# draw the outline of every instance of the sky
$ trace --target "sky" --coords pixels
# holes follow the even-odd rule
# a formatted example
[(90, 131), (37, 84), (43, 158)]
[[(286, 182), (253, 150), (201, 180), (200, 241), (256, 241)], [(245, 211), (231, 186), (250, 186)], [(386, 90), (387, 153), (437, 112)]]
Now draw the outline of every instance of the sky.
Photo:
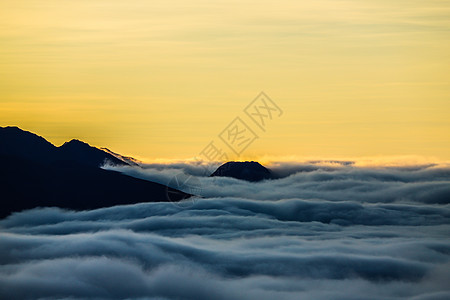
[[(450, 161), (450, 79), (450, 1), (387, 0), (251, 1), (222, 1), (200, 0), (185, 1), (51, 0), (1, 0), (0, 8), (0, 126), (15, 125), (43, 136), (56, 145), (74, 138), (124, 154), (147, 160), (191, 158), (200, 154), (211, 141), (225, 152), (229, 159), (257, 159), (261, 157), (322, 157), (333, 158), (412, 155)], [(262, 130), (244, 111), (262, 90), (280, 109)], [(235, 152), (219, 136), (237, 116), (257, 137), (251, 144)]]

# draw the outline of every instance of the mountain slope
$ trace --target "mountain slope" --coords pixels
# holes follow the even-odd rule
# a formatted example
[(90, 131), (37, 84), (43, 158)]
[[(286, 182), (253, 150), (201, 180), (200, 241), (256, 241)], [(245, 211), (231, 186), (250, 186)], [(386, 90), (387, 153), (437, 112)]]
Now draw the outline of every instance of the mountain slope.
[(54, 160), (56, 155), (56, 147), (45, 139), (33, 133), (21, 130), (17, 127), (0, 127), (0, 155), (8, 155), (22, 157), (28, 159), (45, 163)]
[(61, 146), (57, 148), (59, 160), (70, 160), (90, 166), (95, 167), (102, 166), (106, 161), (113, 164), (118, 165), (128, 165), (128, 163), (112, 155), (81, 141), (74, 139), (70, 141), (65, 143)]
[(90, 209), (143, 202), (155, 202), (168, 201), (168, 192), (172, 200), (180, 200), (191, 196), (160, 184), (130, 177), (120, 173), (77, 164), (73, 162), (60, 162), (48, 165), (41, 164), (18, 157), (0, 156), (0, 192), (2, 203), (0, 210), (1, 219), (13, 212), (31, 208), (51, 206), (77, 210)]
[(116, 153), (112, 151), (107, 148), (101, 147), (103, 148), (98, 148), (101, 150), (112, 155), (113, 156), (126, 163), (132, 166), (138, 166), (140, 165), (140, 161), (132, 157), (126, 156)]

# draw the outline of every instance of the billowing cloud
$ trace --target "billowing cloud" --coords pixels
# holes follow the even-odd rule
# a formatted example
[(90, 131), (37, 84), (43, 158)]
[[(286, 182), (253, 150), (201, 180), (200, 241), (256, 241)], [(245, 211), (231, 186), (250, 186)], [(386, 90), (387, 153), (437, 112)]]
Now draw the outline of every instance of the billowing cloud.
[[(292, 198), (315, 199), (321, 199), (333, 201), (382, 202), (386, 203), (399, 202), (412, 202), (445, 204), (450, 203), (450, 168), (446, 165), (437, 165), (431, 164), (390, 167), (355, 167), (351, 161), (325, 161), (300, 163), (273, 163), (271, 169), (282, 178), (275, 180), (270, 180), (254, 183), (250, 183), (232, 178), (218, 177), (207, 177), (217, 168), (217, 164), (194, 164), (184, 163), (164, 165), (151, 164), (141, 167), (121, 167), (107, 166), (106, 168), (119, 171), (135, 177), (150, 180), (180, 189), (180, 185), (173, 185), (172, 179), (177, 175), (182, 174), (196, 179), (194, 189), (197, 195), (205, 197), (241, 197), (255, 199), (275, 200)], [(185, 192), (192, 192), (188, 188)]]
[(163, 182), (180, 173), (196, 178), (200, 183), (203, 195), (183, 203), (144, 203), (77, 212), (53, 208), (42, 208), (16, 213), (0, 221), (0, 298), (11, 299), (183, 299), (418, 299), (449, 299), (450, 245), (448, 238), (450, 223), (450, 206), (448, 202), (449, 170), (440, 166), (427, 166), (380, 168), (362, 168), (349, 164), (311, 164), (287, 167), (298, 170), (286, 177), (275, 180), (253, 183), (227, 178), (210, 178), (199, 172), (203, 166), (190, 165), (149, 165), (144, 168), (126, 168), (120, 170), (139, 177), (151, 178)]

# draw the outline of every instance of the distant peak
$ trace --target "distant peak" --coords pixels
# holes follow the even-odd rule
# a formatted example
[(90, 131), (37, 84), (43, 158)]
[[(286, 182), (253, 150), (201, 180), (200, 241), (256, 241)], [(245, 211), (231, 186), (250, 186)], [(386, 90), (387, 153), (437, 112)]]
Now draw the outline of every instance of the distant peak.
[(224, 163), (227, 164), (243, 164), (241, 165), (250, 164), (260, 165), (262, 166), (259, 162), (253, 161), (231, 161)]
[(232, 166), (240, 168), (253, 168), (266, 169), (265, 167), (258, 162), (254, 161), (230, 161), (223, 164), (222, 167), (230, 167)]
[(230, 161), (220, 166), (211, 176), (233, 177), (233, 178), (245, 180), (250, 181), (258, 181), (273, 178), (271, 171), (263, 166), (259, 163), (254, 161)]

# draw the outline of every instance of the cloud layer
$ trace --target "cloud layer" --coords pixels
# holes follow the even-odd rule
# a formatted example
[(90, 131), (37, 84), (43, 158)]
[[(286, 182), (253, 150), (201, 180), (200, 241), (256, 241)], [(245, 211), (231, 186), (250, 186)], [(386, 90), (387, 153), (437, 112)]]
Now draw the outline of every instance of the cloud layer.
[(257, 183), (250, 183), (227, 178), (210, 178), (203, 176), (195, 166), (172, 165), (148, 166), (143, 170), (127, 168), (122, 171), (163, 181), (177, 174), (194, 175), (200, 181), (203, 197), (191, 199), (184, 203), (147, 203), (76, 212), (52, 208), (36, 209), (15, 214), (0, 222), (0, 299), (87, 299), (371, 299), (449, 299), (450, 245), (448, 238), (450, 227), (450, 205), (448, 199), (449, 172), (445, 167), (427, 166), (388, 168), (359, 168), (348, 165), (320, 166), (314, 164), (288, 167), (297, 171), (282, 179)]
[[(182, 163), (166, 165), (162, 164), (153, 164), (145, 165), (141, 168), (137, 167), (117, 167), (109, 166), (105, 168), (123, 172), (129, 175), (183, 189), (187, 192), (191, 192), (190, 187), (198, 195), (204, 197), (241, 197), (246, 198), (272, 200), (296, 198), (309, 199), (320, 199), (334, 201), (351, 201), (376, 203), (381, 202), (388, 203), (399, 202), (450, 204), (450, 168), (446, 165), (435, 165), (431, 164), (390, 167), (355, 167), (351, 161), (340, 162), (336, 161), (316, 161), (301, 163), (272, 163), (271, 170), (282, 178), (275, 180), (269, 180), (257, 183), (250, 183), (240, 180), (222, 177), (207, 177), (217, 168), (217, 164), (197, 164)], [(196, 180), (193, 186), (187, 186), (173, 185), (173, 178), (181, 174)]]

